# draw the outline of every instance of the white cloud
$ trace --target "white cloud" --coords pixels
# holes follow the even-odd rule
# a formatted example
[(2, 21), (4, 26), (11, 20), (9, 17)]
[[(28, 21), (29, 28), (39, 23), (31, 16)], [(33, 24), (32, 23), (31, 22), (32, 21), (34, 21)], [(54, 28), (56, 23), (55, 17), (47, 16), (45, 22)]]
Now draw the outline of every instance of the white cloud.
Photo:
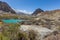
[(32, 14), (32, 12), (28, 12), (27, 10), (23, 10), (15, 9), (13, 7), (13, 10), (17, 11), (15, 12), (20, 12), (28, 14)]
[(25, 10), (18, 10), (16, 11), (22, 12), (27, 14), (31, 14), (33, 12), (29, 12)]

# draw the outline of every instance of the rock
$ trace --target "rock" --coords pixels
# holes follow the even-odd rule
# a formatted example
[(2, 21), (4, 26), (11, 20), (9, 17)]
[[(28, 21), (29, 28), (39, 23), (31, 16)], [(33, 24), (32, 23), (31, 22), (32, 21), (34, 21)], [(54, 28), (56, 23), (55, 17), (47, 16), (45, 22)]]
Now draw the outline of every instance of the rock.
[(37, 39), (35, 40), (40, 40), (44, 38), (45, 36), (49, 35), (54, 31), (47, 28), (35, 25), (21, 25), (20, 29), (23, 33), (26, 32), (24, 33), (29, 33), (31, 29), (31, 32), (33, 30), (36, 34), (35, 38)]
[(57, 35), (51, 35), (43, 39), (46, 40), (60, 40), (60, 34), (55, 34)]
[(0, 10), (2, 11), (14, 13), (16, 12), (5, 2), (0, 1)]
[(32, 14), (32, 15), (36, 15), (42, 12), (45, 12), (41, 9), (39, 8), (35, 10)]

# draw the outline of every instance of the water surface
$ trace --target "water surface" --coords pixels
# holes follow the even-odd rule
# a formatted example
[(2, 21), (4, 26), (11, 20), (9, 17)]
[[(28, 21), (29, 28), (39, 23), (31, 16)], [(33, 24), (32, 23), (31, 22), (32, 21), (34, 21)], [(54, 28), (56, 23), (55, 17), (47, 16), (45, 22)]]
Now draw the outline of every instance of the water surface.
[(25, 20), (13, 19), (3, 19), (5, 20), (1, 20), (5, 23), (16, 23), (24, 21)]

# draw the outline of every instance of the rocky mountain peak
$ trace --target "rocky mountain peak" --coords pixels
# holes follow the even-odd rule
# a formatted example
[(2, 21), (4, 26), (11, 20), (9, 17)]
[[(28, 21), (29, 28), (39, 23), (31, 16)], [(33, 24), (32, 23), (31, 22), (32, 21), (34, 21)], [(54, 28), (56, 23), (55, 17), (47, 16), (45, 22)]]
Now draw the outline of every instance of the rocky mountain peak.
[(2, 11), (14, 13), (16, 12), (5, 2), (0, 1), (0, 10)]
[(42, 12), (44, 12), (42, 9), (38, 8), (32, 13), (32, 15), (36, 15)]

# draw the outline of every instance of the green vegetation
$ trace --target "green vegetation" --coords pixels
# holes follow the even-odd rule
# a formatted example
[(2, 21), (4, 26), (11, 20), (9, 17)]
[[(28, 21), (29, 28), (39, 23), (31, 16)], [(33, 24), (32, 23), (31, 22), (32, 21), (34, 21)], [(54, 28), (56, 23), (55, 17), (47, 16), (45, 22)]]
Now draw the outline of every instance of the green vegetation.
[(36, 36), (37, 36), (36, 32), (35, 32), (32, 30), (30, 30), (29, 33), (21, 32), (20, 30), (20, 33), (18, 35), (18, 40), (36, 40)]
[(10, 14), (2, 14), (1, 16), (0, 14), (0, 19), (18, 19), (19, 16), (18, 15)]
[(1, 31), (2, 35), (0, 35), (1, 36), (0, 39), (5, 40), (3, 39), (10, 40), (17, 40), (17, 37), (19, 36), (17, 36), (19, 32), (19, 29), (20, 25), (18, 24), (4, 24), (4, 26), (2, 28), (2, 33)]
[(0, 34), (0, 40), (9, 40), (9, 38), (5, 36), (1, 33)]
[[(3, 31), (0, 31), (0, 40), (35, 40), (36, 33), (32, 30), (29, 31), (29, 33), (24, 32), (20, 31), (19, 27), (20, 29), (20, 24), (15, 23), (17, 24), (7, 24), (3, 23), (2, 26), (0, 24), (0, 29)], [(23, 17), (19, 15), (13, 14), (3, 14), (1, 15), (0, 16), (0, 20), (1, 18), (0, 22), (2, 22), (2, 19), (18, 19), (31, 20), (32, 22), (33, 18), (34, 17), (27, 16), (23, 16)]]
[(19, 28), (20, 28), (20, 24), (3, 24), (2, 28), (1, 26), (2, 31), (0, 33), (0, 40), (36, 40), (35, 37), (36, 37), (36, 33), (32, 30), (31, 29), (28, 33), (20, 31)]

